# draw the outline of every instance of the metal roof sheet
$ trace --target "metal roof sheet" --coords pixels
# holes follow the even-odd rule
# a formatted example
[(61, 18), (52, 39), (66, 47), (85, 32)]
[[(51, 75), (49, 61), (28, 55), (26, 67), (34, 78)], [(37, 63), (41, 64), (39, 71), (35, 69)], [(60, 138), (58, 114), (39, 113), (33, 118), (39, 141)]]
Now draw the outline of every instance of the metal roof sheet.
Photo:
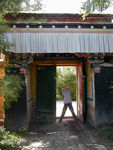
[(57, 29), (53, 27), (51, 28), (52, 29), (48, 28), (43, 29), (41, 25), (40, 26), (39, 28), (29, 28), (29, 26), (25, 28), (20, 29), (22, 28), (13, 29), (11, 32), (7, 33), (7, 37), (8, 41), (14, 45), (11, 49), (7, 50), (8, 51), (16, 53), (113, 53), (113, 29), (106, 29), (106, 27), (101, 29), (94, 29), (93, 26), (89, 29), (81, 29), (80, 25), (78, 28), (79, 29), (71, 28), (71, 29), (65, 26), (65, 28), (59, 28)]

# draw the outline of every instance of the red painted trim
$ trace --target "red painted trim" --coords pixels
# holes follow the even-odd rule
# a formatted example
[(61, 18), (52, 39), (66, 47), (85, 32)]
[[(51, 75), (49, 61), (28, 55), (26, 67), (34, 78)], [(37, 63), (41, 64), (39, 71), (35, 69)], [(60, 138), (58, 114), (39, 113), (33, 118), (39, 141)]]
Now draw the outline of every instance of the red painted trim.
[[(82, 114), (83, 114), (83, 105), (84, 105), (84, 102), (83, 102), (83, 67), (81, 66), (82, 68), (81, 69), (82, 69), (81, 81), (82, 80)], [(81, 64), (82, 65), (82, 64)]]
[(77, 115), (80, 120), (83, 121), (83, 74), (82, 67), (82, 63), (80, 63), (77, 67)]
[(10, 33), (88, 33), (95, 34), (93, 33), (103, 34), (101, 33), (108, 34), (113, 34), (113, 29), (93, 29), (95, 30), (91, 29), (50, 29), (52, 28), (48, 29), (44, 29), (46, 28), (38, 29), (40, 28), (35, 29), (29, 28), (30, 29), (22, 28), (23, 29), (16, 28), (18, 29), (14, 29), (9, 32)]
[(77, 118), (78, 116), (78, 65), (76, 71), (77, 72), (76, 75), (76, 92), (77, 104)]
[(111, 20), (113, 17), (113, 15), (111, 14), (90, 14), (87, 16), (86, 17), (85, 21), (84, 19), (83, 21), (82, 15), (77, 14), (63, 13), (17, 13), (19, 14), (14, 17), (15, 16), (11, 14), (13, 13), (9, 13), (5, 15), (5, 19), (8, 21), (15, 22), (13, 21), (17, 22), (20, 17), (23, 21), (27, 22), (29, 18), (33, 17), (37, 23), (38, 22), (41, 20), (45, 20), (47, 22), (54, 22), (52, 21), (57, 22), (91, 22), (89, 23), (94, 22), (111, 22)]

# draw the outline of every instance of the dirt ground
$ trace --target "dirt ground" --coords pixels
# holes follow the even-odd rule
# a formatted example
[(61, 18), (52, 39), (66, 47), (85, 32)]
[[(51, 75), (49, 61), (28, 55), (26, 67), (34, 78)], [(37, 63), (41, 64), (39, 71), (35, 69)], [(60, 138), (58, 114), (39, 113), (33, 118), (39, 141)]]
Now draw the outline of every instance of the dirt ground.
[(23, 145), (21, 145), (21, 150), (113, 150), (113, 141), (110, 141), (104, 138), (97, 135), (94, 128), (91, 127), (86, 124), (83, 124), (78, 121), (79, 120), (74, 121), (73, 118), (69, 118), (71, 119), (65, 119), (60, 123), (57, 122), (57, 121), (54, 123), (36, 122), (36, 121), (31, 124), (29, 131), (24, 137), (25, 141)]

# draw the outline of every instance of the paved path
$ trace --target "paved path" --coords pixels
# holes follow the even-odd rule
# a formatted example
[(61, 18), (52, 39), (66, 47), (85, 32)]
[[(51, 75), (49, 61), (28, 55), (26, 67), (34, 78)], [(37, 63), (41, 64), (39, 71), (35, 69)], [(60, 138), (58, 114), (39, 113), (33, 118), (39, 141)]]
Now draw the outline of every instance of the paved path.
[(24, 150), (113, 150), (113, 145), (112, 141), (108, 141), (102, 137), (98, 137), (92, 128), (87, 125), (81, 124), (78, 120), (74, 121), (73, 119), (64, 119), (62, 123), (56, 123), (58, 122), (53, 123), (35, 122), (33, 122), (30, 128), (28, 133), (24, 136), (25, 140), (25, 144), (19, 146), (22, 147), (19, 149)]
[[(62, 112), (62, 111), (64, 105), (63, 100), (60, 100), (56, 101), (56, 117), (60, 117)], [(74, 109), (75, 114), (77, 114), (77, 105), (76, 101), (72, 101), (72, 105)], [(69, 117), (73, 115), (71, 113), (68, 107), (67, 110), (65, 114), (65, 117)]]

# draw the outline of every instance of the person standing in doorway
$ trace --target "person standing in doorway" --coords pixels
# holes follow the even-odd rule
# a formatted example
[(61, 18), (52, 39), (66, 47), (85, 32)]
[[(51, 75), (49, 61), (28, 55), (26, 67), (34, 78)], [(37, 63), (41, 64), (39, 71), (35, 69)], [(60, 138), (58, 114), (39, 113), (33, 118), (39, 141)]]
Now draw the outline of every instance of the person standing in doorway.
[(60, 118), (58, 122), (60, 123), (64, 117), (65, 113), (67, 109), (68, 106), (74, 118), (74, 120), (76, 120), (76, 116), (73, 109), (72, 102), (70, 94), (70, 88), (68, 87), (66, 87), (62, 89), (62, 93), (64, 96), (64, 105), (62, 113)]

